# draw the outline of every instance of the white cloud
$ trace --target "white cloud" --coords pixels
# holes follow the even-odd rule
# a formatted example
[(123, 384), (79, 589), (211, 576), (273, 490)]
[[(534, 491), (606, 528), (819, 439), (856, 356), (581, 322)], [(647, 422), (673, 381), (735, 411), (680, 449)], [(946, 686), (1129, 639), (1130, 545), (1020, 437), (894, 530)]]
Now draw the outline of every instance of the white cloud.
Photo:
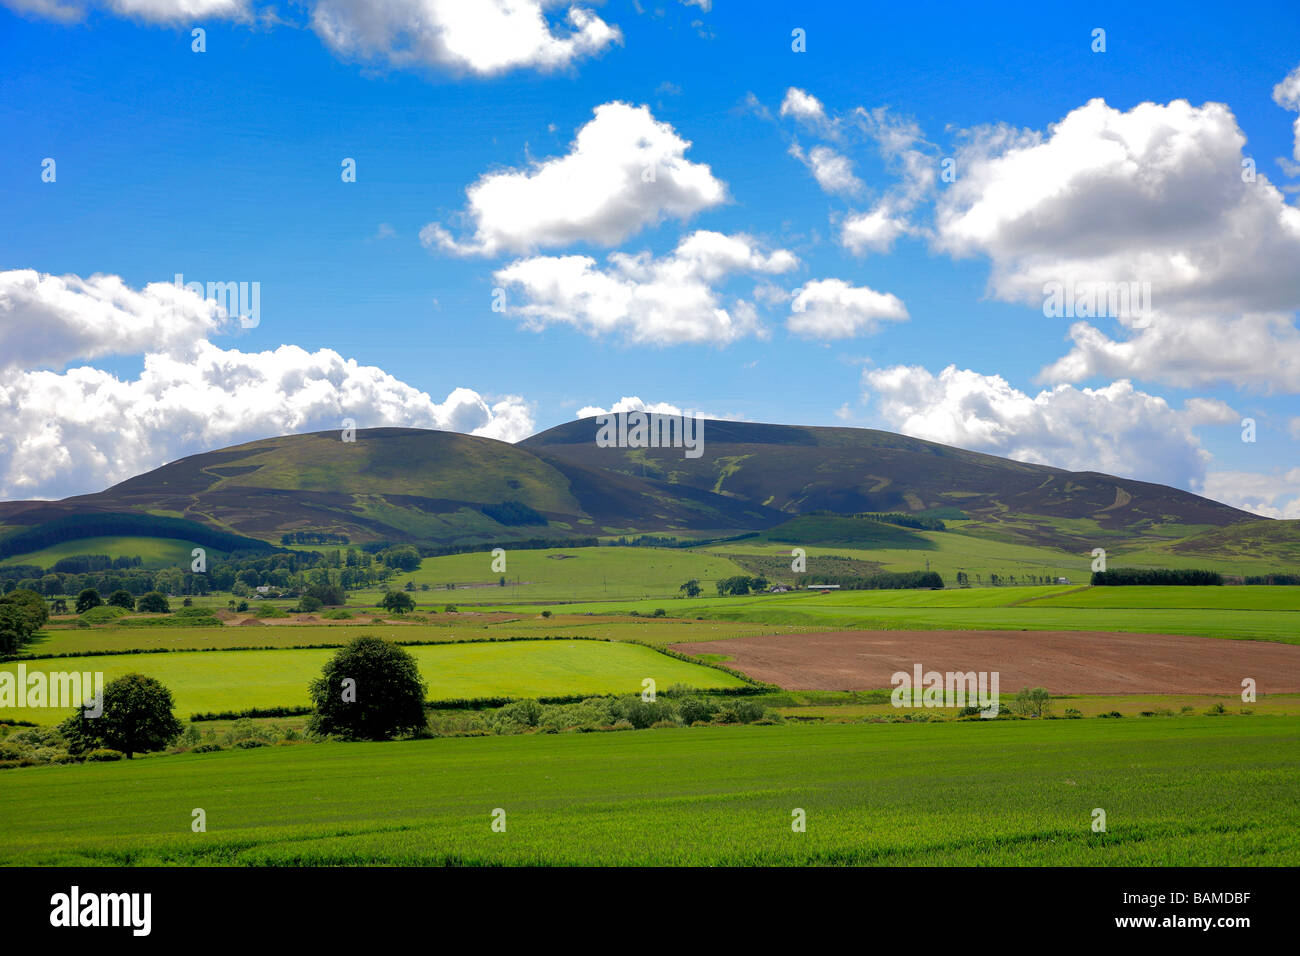
[(1162, 398), (1138, 390), (1127, 380), (1096, 389), (1060, 385), (1031, 396), (1014, 388), (1005, 379), (949, 366), (936, 376), (922, 367), (895, 366), (864, 372), (864, 383), (876, 396), (880, 413), (889, 426), (909, 435), (962, 448), (1072, 470), (1095, 471), (1187, 488), (1202, 480), (1210, 456), (1192, 429), (1201, 425), (1238, 423), (1240, 416), (1223, 403), (1198, 399), (1176, 410)]
[(687, 407), (665, 402), (647, 402), (636, 396), (623, 396), (607, 408), (600, 406), (584, 406), (577, 411), (575, 418), (579, 419), (613, 413), (618, 414), (635, 411), (641, 411), (655, 414), (675, 416), (700, 417), (712, 420), (743, 421), (743, 417), (728, 413), (713, 413), (691, 407)]
[(1300, 468), (1293, 468), (1287, 471), (1268, 474), (1236, 471), (1215, 471), (1206, 475), (1200, 493), (1206, 496), (1244, 510), (1270, 518), (1300, 519)]
[(854, 174), (852, 161), (828, 146), (816, 146), (806, 153), (795, 143), (790, 146), (789, 152), (809, 169), (820, 187), (826, 192), (834, 193), (855, 194), (863, 189), (863, 182)]
[(778, 113), (783, 118), (789, 116), (812, 127), (825, 130), (828, 126), (829, 121), (823, 105), (817, 98), (798, 88), (789, 87)]
[(150, 283), (142, 290), (131, 289), (118, 276), (97, 274), (86, 279), (73, 275), (58, 277), (24, 269), (0, 272), (0, 367), (60, 366), (72, 360), (97, 358), (106, 355), (187, 350), (199, 339), (218, 332), (228, 324), (223, 311), (213, 302), (167, 282)]
[(1073, 351), (1043, 373), (1048, 380), (1078, 381), (1092, 374), (1122, 375), (1183, 385), (1249, 377), (1251, 385), (1276, 390), (1300, 390), (1300, 341), (1291, 314), (1300, 304), (1300, 214), (1263, 175), (1244, 183), (1241, 164), (1244, 138), (1231, 111), (1223, 104), (1145, 103), (1123, 113), (1096, 99), (1070, 113), (1045, 134), (1000, 127), (978, 129), (957, 156), (958, 179), (943, 191), (937, 205), (937, 247), (957, 256), (984, 254), (991, 260), (990, 293), (998, 299), (1042, 307), (1045, 284), (1150, 283), (1151, 306), (1142, 317), (1119, 316), (1126, 338), (1118, 341), (1085, 322), (1072, 327)]
[(620, 333), (628, 342), (661, 344), (702, 343), (726, 344), (747, 335), (762, 333), (753, 304), (739, 299), (724, 309), (719, 284), (736, 273), (781, 274), (796, 268), (799, 259), (783, 248), (765, 254), (749, 236), (698, 231), (682, 239), (672, 253), (655, 259), (647, 252), (635, 255), (615, 252), (608, 257), (609, 268), (601, 270), (590, 256), (537, 257), (514, 261), (494, 274), (495, 281), (523, 295), (525, 305), (508, 304), (508, 312), (523, 317), (527, 327), (537, 329), (556, 323), (570, 324), (593, 336)]
[[(546, 0), (317, 0), (311, 16), (312, 27), (325, 43), (339, 54), (386, 61), (396, 66), (421, 64), (491, 76), (522, 67), (549, 71), (567, 66), (580, 58), (596, 54), (622, 39), (618, 26), (609, 25), (585, 7)], [(563, 28), (546, 17), (544, 7), (564, 6)]]
[(420, 234), (425, 244), (459, 254), (493, 254), (503, 251), (524, 252), (582, 241), (613, 245), (645, 227), (669, 218), (685, 219), (726, 199), (726, 185), (714, 177), (708, 165), (684, 159), (690, 145), (669, 124), (656, 121), (648, 107), (612, 102), (596, 107), (594, 118), (580, 129), (567, 155), (532, 164), (531, 168), (486, 174), (468, 188), (466, 218), (474, 224), (473, 238), (459, 242), (441, 224), (429, 223)]
[[(515, 442), (533, 432), (532, 407), (519, 396), (504, 395), (491, 402), (472, 389), (456, 388), (441, 402), (378, 368), (361, 365), (325, 348), (312, 353), (288, 344), (263, 353), (223, 349), (205, 338), (214, 328), (212, 315), (197, 308), (197, 297), (164, 283), (133, 291), (116, 276), (54, 278), (21, 269), (0, 275), (0, 341), (5, 356), (26, 364), (60, 364), (67, 358), (143, 352), (143, 370), (133, 379), (84, 365), (61, 372), (0, 367), (0, 498), (57, 497), (94, 491), (180, 457), (258, 438), (296, 432), (340, 428), (344, 417), (354, 418), (360, 427), (394, 425), (447, 429)], [(176, 300), (186, 306), (174, 317), (169, 307)]]
[(791, 315), (786, 323), (789, 330), (804, 337), (822, 339), (840, 339), (877, 331), (880, 321), (903, 321), (909, 316), (901, 300), (889, 293), (881, 293), (866, 287), (854, 287), (839, 279), (812, 280), (795, 292), (791, 306)]
[[(1273, 99), (1279, 106), (1291, 111), (1300, 112), (1300, 64), (1280, 82), (1275, 86), (1272, 92)], [(1300, 116), (1294, 121), (1294, 142), (1293, 155), (1296, 160), (1300, 162)]]
[[(580, 4), (555, 0), (306, 0), (311, 26), (324, 43), (340, 56), (382, 61), (396, 67), (422, 66), (492, 77), (515, 69), (558, 70), (622, 42), (622, 32)], [(255, 10), (253, 0), (0, 0), (0, 4), (20, 12), (69, 23), (83, 19), (89, 8), (101, 8), (116, 15), (153, 23), (190, 23), (202, 19), (262, 20), (268, 23), (279, 22), (275, 6), (263, 2)], [(563, 13), (549, 14), (556, 7)]]
[(868, 251), (886, 253), (898, 237), (912, 231), (906, 218), (892, 215), (887, 207), (879, 206), (866, 213), (852, 214), (845, 218), (841, 231), (841, 243), (858, 255)]

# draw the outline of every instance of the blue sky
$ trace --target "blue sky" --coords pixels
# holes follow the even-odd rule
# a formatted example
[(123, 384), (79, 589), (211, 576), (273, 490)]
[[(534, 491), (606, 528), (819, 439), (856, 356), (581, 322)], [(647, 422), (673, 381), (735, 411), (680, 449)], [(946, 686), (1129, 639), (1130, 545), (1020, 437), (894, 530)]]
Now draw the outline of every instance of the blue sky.
[[(1300, 517), (1300, 289), (1300, 130), (1300, 10), (1294, 3), (1228, 4), (1003, 4), (995, 14), (956, 5), (717, 3), (516, 3), (517, 18), (490, 23), (455, 0), (322, 0), (274, 11), (251, 0), (0, 0), (0, 353), (0, 409), (13, 424), (0, 439), (0, 495), (41, 498), (89, 491), (184, 454), (273, 434), (357, 423), (449, 427), (513, 441), (594, 408), (665, 407), (758, 421), (885, 428), (996, 454), (1171, 483), (1274, 516)], [(1043, 282), (1149, 282), (1151, 317), (1045, 316)], [(156, 287), (180, 272), (189, 280), (259, 282), (260, 321), (249, 330)], [(507, 197), (478, 205), (466, 192), (478, 183)], [(356, 182), (341, 181), (342, 159), (356, 159)], [(191, 50), (193, 28), (206, 30), (204, 53)], [(55, 159), (56, 181), (42, 182), (43, 159)], [(1256, 420), (1255, 441), (1242, 441), (1245, 417)], [(1243, 157), (1256, 163), (1251, 183), (1238, 172)], [(655, 157), (653, 184), (634, 174)]]

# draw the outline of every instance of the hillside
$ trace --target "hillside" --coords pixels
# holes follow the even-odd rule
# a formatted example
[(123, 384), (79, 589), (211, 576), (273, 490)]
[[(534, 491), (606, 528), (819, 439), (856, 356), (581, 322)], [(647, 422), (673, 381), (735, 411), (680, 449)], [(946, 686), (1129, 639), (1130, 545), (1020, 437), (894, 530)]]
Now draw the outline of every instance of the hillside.
[(1080, 473), (999, 458), (880, 431), (707, 421), (703, 455), (687, 459), (681, 449), (598, 448), (594, 418), (549, 429), (516, 445), (458, 433), (398, 428), (359, 430), (355, 442), (343, 442), (335, 431), (270, 438), (184, 458), (96, 493), (52, 502), (0, 503), (0, 541), (38, 540), (52, 521), (65, 541), (79, 522), (101, 534), (139, 534), (139, 530), (105, 529), (106, 516), (149, 515), (172, 520), (176, 538), (190, 539), (205, 528), (279, 545), (282, 534), (298, 532), (346, 537), (352, 544), (379, 540), (420, 542), (437, 546), (638, 533), (723, 537), (747, 531), (765, 531), (808, 512), (922, 511), (943, 516), (951, 532), (1066, 549), (1162, 545), (1239, 524), (1261, 529), (1271, 523), (1214, 501), (1168, 487), (1090, 472)]
[(681, 449), (602, 449), (595, 444), (596, 419), (585, 419), (548, 430), (519, 443), (560, 470), (578, 467), (620, 476), (637, 476), (678, 492), (688, 488), (778, 510), (788, 516), (822, 510), (840, 513), (900, 511), (963, 514), (971, 520), (956, 522), (962, 531), (1000, 539), (1075, 549), (1175, 538), (1244, 521), (1260, 522), (1256, 516), (1200, 496), (1166, 486), (1090, 472), (1071, 472), (1047, 466), (1028, 464), (881, 431), (853, 428), (805, 427), (714, 421), (704, 423), (704, 455), (686, 459)]

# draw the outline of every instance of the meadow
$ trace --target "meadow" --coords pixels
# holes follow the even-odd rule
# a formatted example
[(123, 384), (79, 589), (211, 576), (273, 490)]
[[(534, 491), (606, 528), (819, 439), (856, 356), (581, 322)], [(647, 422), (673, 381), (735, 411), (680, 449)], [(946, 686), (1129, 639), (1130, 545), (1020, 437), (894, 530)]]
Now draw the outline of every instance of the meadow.
[[(631, 599), (678, 595), (681, 584), (693, 578), (710, 585), (718, 579), (746, 573), (741, 567), (721, 556), (679, 549), (610, 547), (533, 550), (512, 550), (507, 547), (505, 572), (492, 571), (493, 556), (487, 551), (422, 559), (419, 570), (395, 573), (389, 585), (397, 589), (412, 581), (417, 588), (428, 584), (430, 592), (418, 591), (412, 595), (419, 601), (458, 603), (463, 601), (522, 602)], [(358, 598), (378, 601), (383, 588), (358, 591)], [(455, 585), (455, 591), (447, 591), (447, 584)], [(507, 584), (498, 584), (503, 576)]]
[[(8, 771), (0, 788), (0, 863), (53, 865), (668, 864), (705, 865), (1295, 865), (1300, 863), (1300, 801), (1296, 801), (1295, 767), (1300, 757), (1300, 717), (758, 726), (289, 746)], [(205, 810), (208, 832), (191, 832), (193, 808)], [(791, 830), (794, 810), (806, 811), (806, 833)], [(492, 832), (492, 812), (505, 811), (506, 832)], [(1106, 832), (1092, 832), (1093, 813), (1106, 811)]]
[[(427, 645), (408, 647), (428, 685), (427, 700), (494, 697), (526, 698), (641, 693), (644, 678), (652, 678), (661, 690), (678, 683), (698, 688), (745, 687), (746, 682), (728, 673), (666, 656), (651, 648), (626, 642), (562, 640)], [(328, 649), (290, 649), (134, 654), (45, 659), (24, 662), (28, 673), (57, 671), (103, 672), (105, 682), (135, 671), (156, 678), (173, 692), (178, 715), (309, 705), (308, 686), (335, 651)], [(53, 725), (68, 716), (68, 711), (48, 708), (5, 708), (0, 714), (10, 719)], [(17, 663), (6, 663), (0, 670), (17, 671)]]

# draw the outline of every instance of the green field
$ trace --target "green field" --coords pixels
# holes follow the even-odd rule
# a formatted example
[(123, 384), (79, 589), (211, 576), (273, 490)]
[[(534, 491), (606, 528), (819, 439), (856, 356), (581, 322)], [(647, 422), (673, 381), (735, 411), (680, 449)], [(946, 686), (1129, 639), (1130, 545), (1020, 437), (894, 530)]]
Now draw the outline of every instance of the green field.
[[(0, 787), (0, 863), (85, 865), (218, 864), (325, 865), (374, 864), (522, 864), (1269, 865), (1300, 865), (1300, 801), (1296, 800), (1295, 768), (1300, 759), (1300, 717), (1210, 718), (1174, 720), (993, 722), (747, 727), (293, 746), (7, 772)], [(191, 833), (192, 809), (206, 811), (207, 833)], [(807, 832), (791, 832), (792, 810), (807, 812)], [(1107, 812), (1106, 833), (1090, 830), (1095, 807)], [(506, 811), (506, 833), (491, 831), (491, 814)]]
[[(62, 542), (37, 551), (16, 555), (0, 561), (0, 565), (37, 565), (47, 569), (63, 558), (80, 555), (105, 555), (111, 557), (140, 557), (144, 567), (155, 569), (170, 567), (188, 571), (192, 562), (191, 552), (196, 545), (191, 542), (168, 538), (120, 536), (101, 536)], [(212, 559), (222, 553), (209, 548), (208, 553)]]
[[(418, 603), (440, 607), (448, 603), (629, 599), (678, 596), (680, 585), (693, 577), (711, 589), (715, 580), (745, 573), (741, 567), (722, 557), (679, 549), (612, 547), (529, 550), (511, 550), (506, 546), (506, 570), (503, 574), (492, 571), (493, 556), (487, 551), (422, 559), (419, 570), (396, 573), (388, 585), (399, 589), (409, 581), (430, 587), (430, 591), (416, 591), (411, 595)], [(377, 600), (384, 589), (357, 591), (359, 600)], [(456, 591), (446, 591), (446, 584), (455, 584)], [(504, 588), (498, 584), (502, 576), (508, 581)]]
[[(699, 688), (742, 687), (746, 683), (731, 674), (668, 657), (650, 648), (634, 644), (601, 641), (554, 640), (419, 646), (410, 648), (428, 685), (428, 700), (491, 697), (536, 697), (641, 693), (643, 679), (651, 677), (662, 690), (677, 682)], [(105, 681), (136, 671), (158, 679), (173, 692), (179, 715), (310, 704), (308, 686), (335, 651), (327, 649), (298, 649), (130, 654), (26, 661), (27, 671), (103, 671)], [(69, 712), (46, 707), (0, 709), (0, 716), (44, 724), (59, 723)], [(0, 664), (0, 670), (16, 671), (17, 663)]]
[[(844, 591), (821, 594), (801, 593), (673, 601), (667, 608), (669, 616), (766, 623), (821, 629), (1093, 630), (1169, 634), (1300, 643), (1300, 588), (1097, 588), (1092, 591), (1134, 592), (1118, 596), (1102, 595), (1082, 613), (1072, 602), (1091, 600), (1074, 596), (1070, 587), (996, 588), (932, 591)], [(565, 605), (566, 612), (648, 613), (655, 604), (643, 602)], [(1251, 592), (1282, 591), (1279, 595), (1259, 594), (1263, 609), (1251, 610), (1217, 605), (1213, 602), (1249, 601)], [(1167, 606), (1171, 590), (1211, 592), (1205, 596), (1172, 597), (1190, 606)], [(1106, 601), (1120, 601), (1139, 606), (1105, 606)], [(1220, 592), (1244, 592), (1234, 599)]]

